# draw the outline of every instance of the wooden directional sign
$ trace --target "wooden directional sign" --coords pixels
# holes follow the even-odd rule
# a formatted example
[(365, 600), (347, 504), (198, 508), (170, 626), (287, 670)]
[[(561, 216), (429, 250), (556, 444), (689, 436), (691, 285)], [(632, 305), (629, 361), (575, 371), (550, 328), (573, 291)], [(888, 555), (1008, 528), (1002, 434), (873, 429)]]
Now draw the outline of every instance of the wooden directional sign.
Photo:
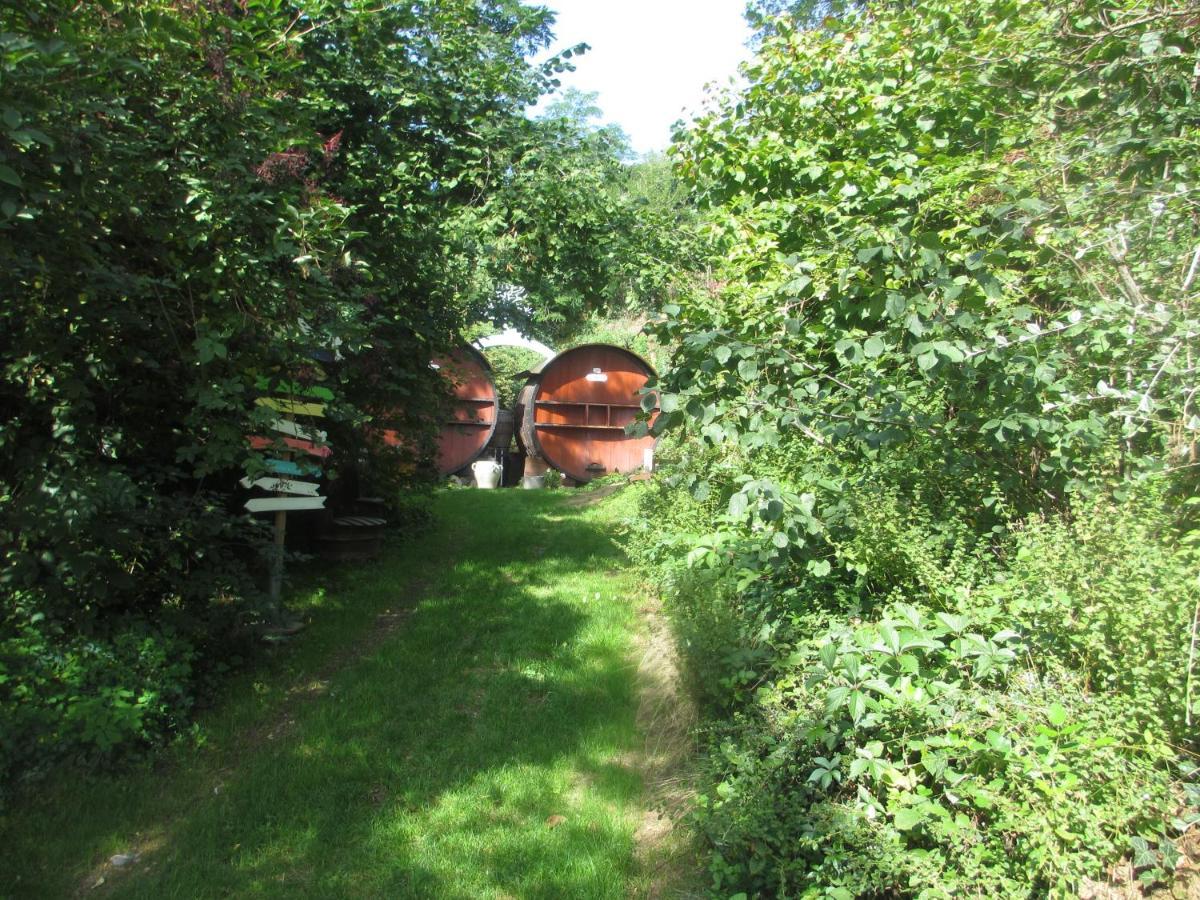
[(275, 419), (270, 426), (275, 430), (298, 438), (319, 443), (324, 443), (327, 437), (327, 432), (317, 430), (309, 431), (301, 427), (294, 422), (283, 419)]
[(326, 497), (274, 497), (272, 498), (256, 498), (245, 502), (245, 509), (252, 513), (273, 512), (281, 512), (323, 509)]
[(318, 496), (319, 484), (309, 482), (289, 480), (276, 477), (264, 477), (253, 481), (248, 477), (241, 479), (242, 486), (248, 489), (254, 487), (269, 491), (308, 496)]
[(317, 417), (323, 417), (325, 408), (322, 404), (301, 402), (283, 398), (261, 397), (254, 400), (257, 405), (264, 406), (285, 413)]
[(299, 464), (292, 461), (273, 458), (266, 458), (264, 462), (268, 470), (279, 475), (290, 476), (308, 476), (321, 477), (321, 469), (317, 466), (306, 464)]
[(319, 386), (306, 387), (295, 382), (287, 381), (271, 384), (270, 380), (265, 377), (259, 377), (256, 382), (258, 389), (283, 394), (312, 397), (327, 401), (332, 401), (334, 397), (333, 393), (330, 389)]
[(276, 445), (280, 441), (288, 448), (320, 458), (325, 459), (331, 456), (333, 451), (329, 446), (316, 444), (310, 442), (288, 437), (280, 438), (273, 438), (261, 436), (251, 436), (248, 441), (253, 449), (265, 449)]

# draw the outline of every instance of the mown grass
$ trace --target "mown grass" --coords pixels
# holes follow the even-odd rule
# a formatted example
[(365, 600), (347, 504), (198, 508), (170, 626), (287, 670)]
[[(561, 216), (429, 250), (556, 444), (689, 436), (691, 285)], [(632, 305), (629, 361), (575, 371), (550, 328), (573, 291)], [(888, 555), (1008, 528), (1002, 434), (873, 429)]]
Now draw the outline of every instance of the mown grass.
[[(634, 862), (634, 832), (643, 810), (643, 784), (636, 764), (637, 667), (631, 656), (639, 588), (613, 536), (622, 497), (584, 508), (567, 505), (563, 493), (451, 491), (437, 497), (438, 526), (418, 539), (391, 547), (379, 563), (343, 567), (317, 576), (292, 602), (311, 622), (306, 632), (267, 665), (237, 681), (226, 700), (201, 721), (202, 742), (180, 745), (143, 768), (104, 776), (72, 774), (41, 785), (0, 819), (0, 892), (7, 896), (238, 897), (621, 897), (645, 892), (650, 875)], [(106, 862), (112, 854), (140, 852), (139, 862), (120, 870)]]

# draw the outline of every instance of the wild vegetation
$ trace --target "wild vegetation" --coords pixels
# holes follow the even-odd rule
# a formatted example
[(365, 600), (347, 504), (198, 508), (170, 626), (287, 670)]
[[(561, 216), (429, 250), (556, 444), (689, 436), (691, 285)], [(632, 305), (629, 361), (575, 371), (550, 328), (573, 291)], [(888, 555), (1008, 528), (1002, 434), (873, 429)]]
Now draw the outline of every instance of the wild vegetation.
[[(260, 646), (259, 528), (240, 511), (236, 480), (264, 469), (244, 439), (269, 423), (255, 396), (288, 382), (324, 380), (335, 469), (386, 487), (402, 518), (428, 527), (427, 503), (401, 500), (424, 482), (444, 389), (427, 362), (481, 325), (513, 324), (552, 342), (606, 340), (632, 347), (656, 364), (660, 477), (641, 491), (629, 545), (660, 584), (704, 719), (705, 761), (697, 815), (714, 896), (1064, 896), (1167, 886), (1194, 891), (1200, 857), (1200, 590), (1197, 522), (1200, 250), (1200, 6), (1180, 0), (932, 0), (916, 3), (752, 0), (747, 15), (757, 32), (745, 82), (680, 131), (671, 157), (632, 164), (620, 130), (595, 124), (592, 98), (569, 91), (537, 117), (528, 114), (582, 47), (533, 65), (550, 40), (551, 13), (515, 0), (390, 3), (258, 0), (102, 0), (66, 10), (48, 0), (0, 1), (0, 626), (0, 784), (6, 789), (66, 760), (108, 765), (187, 731), (197, 704)], [(588, 600), (609, 576), (548, 583), (575, 532), (551, 527), (548, 557), (500, 563), (498, 506), (477, 535), (428, 532), (425, 565), (469, 553), (417, 608), (454, 632), (462, 610), (500, 642), (481, 660), (476, 634), (446, 658), (442, 631), (419, 623), (337, 681), (349, 704), (310, 710), (294, 748), (254, 754), (228, 794), (252, 837), (239, 842), (204, 778), (180, 783), (173, 809), (202, 787), (206, 799), (181, 824), (193, 839), (130, 891), (177, 892), (198, 883), (241, 892), (308, 860), (306, 891), (434, 891), (460, 876), (477, 892), (610, 893), (629, 873), (631, 781), (604, 767), (634, 736), (622, 636), (629, 612)], [(67, 879), (154, 808), (160, 782), (70, 776), (64, 790), (102, 808)], [(526, 839), (572, 780), (593, 778), (610, 796), (548, 839), (574, 860), (559, 872)], [(22, 878), (46, 878), (65, 807), (41, 808), (27, 795), (25, 815), (4, 822), (24, 850)], [(445, 678), (444, 659), (463, 664), (429, 735), (399, 734), (377, 711)], [(373, 797), (401, 745), (419, 776), (388, 811), (343, 826), (329, 809)], [(197, 729), (174, 749), (224, 773), (241, 761), (203, 757), (205, 734), (236, 744), (253, 716), (233, 702), (231, 728)], [(320, 775), (312, 759), (354, 776), (319, 802), (283, 763)], [(479, 816), (492, 814), (491, 868), (462, 869)], [(421, 864), (388, 856), (376, 825), (423, 845)], [(555, 498), (489, 498), (560, 525)], [(534, 772), (500, 769), (518, 722)], [(387, 420), (408, 437), (401, 451), (374, 447), (370, 427)], [(263, 816), (258, 777), (286, 792), (278, 820)], [(619, 564), (610, 544), (578, 543), (595, 568)], [(131, 786), (128, 809), (88, 790), (98, 784)], [(447, 492), (435, 508), (461, 532), (463, 507)], [(483, 583), (501, 605), (483, 610), (461, 592)], [(496, 353), (507, 385), (524, 361)], [(375, 611), (382, 589), (364, 581), (362, 601)], [(314, 815), (331, 841), (311, 841)]]
[(710, 712), (708, 777), (699, 821), (710, 842), (712, 886), (719, 896), (1067, 896), (1113, 878), (1148, 885), (1169, 880), (1197, 833), (1198, 790), (1195, 512), (1199, 256), (1197, 66), (1200, 10), (1192, 4), (1097, 0), (1050, 4), (1004, 0), (935, 0), (919, 4), (873, 4), (840, 17), (767, 20), (744, 89), (720, 99), (679, 139), (678, 170), (692, 185), (717, 252), (709, 278), (665, 307), (657, 335), (675, 352), (659, 388), (668, 475), (646, 502), (642, 556), (659, 569), (694, 681)]
[[(621, 169), (620, 153), (562, 115), (526, 116), (579, 48), (535, 65), (529, 60), (549, 43), (551, 14), (513, 0), (461, 0), (416, 4), (105, 0), (68, 7), (52, 2), (0, 2), (0, 497), (0, 777), (5, 781), (64, 757), (102, 763), (162, 739), (185, 726), (198, 691), (254, 647), (242, 637), (263, 614), (255, 577), (265, 536), (241, 510), (237, 479), (263, 473), (262, 457), (244, 444), (273, 414), (253, 403), (260, 391), (324, 376), (335, 475), (367, 460), (359, 478), (397, 491), (420, 480), (443, 389), (426, 362), (478, 319), (518, 321), (535, 330), (560, 328), (605, 302), (617, 283), (628, 293), (651, 290), (653, 276), (636, 264), (637, 209), (607, 185)], [(368, 425), (383, 420), (410, 436), (405, 452), (384, 452), (367, 442)]]

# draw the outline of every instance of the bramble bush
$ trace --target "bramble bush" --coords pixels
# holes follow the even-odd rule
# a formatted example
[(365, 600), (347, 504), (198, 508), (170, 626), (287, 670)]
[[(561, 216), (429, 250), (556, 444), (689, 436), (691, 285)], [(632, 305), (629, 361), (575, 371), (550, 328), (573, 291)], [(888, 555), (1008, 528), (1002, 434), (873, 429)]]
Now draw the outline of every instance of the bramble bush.
[(97, 638), (60, 634), (32, 626), (0, 642), (0, 757), (10, 769), (4, 776), (36, 774), (65, 759), (91, 764), (105, 763), (166, 740), (186, 726), (196, 697), (199, 653), (191, 640), (162, 627), (132, 619), (113, 625)]
[[(1167, 876), (1178, 857), (1172, 842), (1192, 775), (1177, 753), (1181, 742), (1195, 741), (1182, 725), (1187, 630), (1197, 597), (1192, 556), (1146, 535), (1146, 499), (1119, 506), (1097, 501), (1092, 517), (1016, 530), (994, 545), (993, 557), (936, 566), (939, 536), (923, 533), (893, 507), (872, 508), (870, 534), (894, 527), (889, 560), (919, 560), (916, 569), (936, 574), (934, 589), (897, 568), (895, 581), (881, 572), (848, 588), (840, 577), (808, 575), (802, 589), (734, 593), (720, 563), (701, 576), (667, 581), (668, 603), (691, 672), (715, 716), (710, 727), (709, 781), (698, 818), (714, 847), (711, 868), (719, 894), (741, 890), (777, 895), (856, 896), (894, 892), (939, 896), (981, 892), (1010, 896), (1065, 894), (1144, 842), (1140, 864), (1149, 881)], [(1138, 678), (1101, 685), (1069, 641), (1053, 642), (1071, 620), (1096, 647), (1119, 646)], [(1060, 575), (1089, 572), (1091, 591), (1069, 594), (1042, 578), (1045, 558), (1057, 560)], [(1163, 597), (1162, 626), (1138, 627), (1145, 615), (1136, 601), (1149, 595)], [(1092, 527), (1116, 536), (1102, 547), (1081, 545), (1076, 537)], [(1094, 604), (1107, 595), (1124, 601), (1100, 616)], [(1143, 575), (1135, 579), (1119, 561), (1131, 559)], [(1048, 552), (1030, 565), (1032, 546)]]
[(694, 686), (708, 713), (708, 766), (698, 820), (708, 840), (715, 896), (1071, 896), (1127, 860), (1144, 886), (1172, 879), (1182, 836), (1200, 822), (1196, 769), (1196, 572), (1197, 354), (1200, 239), (1196, 70), (1200, 16), (1186, 4), (1107, 0), (1049, 4), (1012, 0), (933, 0), (919, 4), (846, 4), (840, 17), (759, 22), (761, 42), (743, 87), (720, 97), (677, 139), (677, 170), (691, 185), (717, 256), (710, 276), (665, 304), (655, 335), (674, 352), (657, 386), (662, 475), (647, 493), (635, 553), (658, 573)]

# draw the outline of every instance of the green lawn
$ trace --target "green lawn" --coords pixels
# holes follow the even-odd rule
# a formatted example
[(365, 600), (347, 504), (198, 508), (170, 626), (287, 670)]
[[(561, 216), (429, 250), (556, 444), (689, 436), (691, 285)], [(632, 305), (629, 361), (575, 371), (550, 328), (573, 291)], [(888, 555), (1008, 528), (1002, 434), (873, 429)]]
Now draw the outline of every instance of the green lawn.
[[(614, 538), (632, 489), (598, 504), (571, 506), (566, 492), (446, 491), (436, 499), (438, 525), (422, 536), (390, 547), (381, 561), (302, 576), (308, 585), (292, 602), (312, 622), (306, 633), (263, 666), (236, 682), (227, 699), (202, 720), (202, 739), (174, 749), (143, 769), (104, 777), (67, 776), (39, 786), (0, 820), (0, 896), (241, 897), (626, 897), (656, 890), (653, 860), (635, 863), (634, 835), (648, 802), (639, 765), (637, 636), (641, 590)], [(139, 862), (119, 870), (106, 863), (112, 854), (139, 851)]]

